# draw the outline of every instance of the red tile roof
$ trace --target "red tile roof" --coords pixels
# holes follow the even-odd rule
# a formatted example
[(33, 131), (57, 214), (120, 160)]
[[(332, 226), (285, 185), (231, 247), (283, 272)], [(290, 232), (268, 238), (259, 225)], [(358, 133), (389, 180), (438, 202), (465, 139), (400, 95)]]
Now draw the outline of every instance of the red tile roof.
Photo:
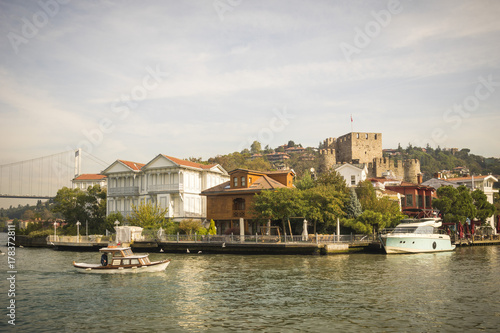
[(76, 180), (101, 180), (107, 178), (107, 176), (99, 174), (82, 174), (77, 177), (73, 179)]
[(196, 168), (203, 169), (210, 169), (216, 165), (216, 164), (207, 165), (189, 161), (184, 160), (169, 156), (163, 154), (163, 156), (169, 159), (173, 162), (179, 165)]
[(121, 160), (117, 160), (120, 162), (124, 164), (128, 167), (135, 171), (139, 171), (145, 164), (139, 163), (129, 161)]

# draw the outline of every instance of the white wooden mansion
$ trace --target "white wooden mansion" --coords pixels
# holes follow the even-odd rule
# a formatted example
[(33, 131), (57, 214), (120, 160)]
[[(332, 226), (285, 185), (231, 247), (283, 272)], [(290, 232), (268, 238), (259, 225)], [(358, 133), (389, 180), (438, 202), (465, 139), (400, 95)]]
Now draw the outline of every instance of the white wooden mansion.
[(168, 208), (168, 217), (178, 221), (185, 219), (206, 219), (206, 197), (201, 195), (202, 191), (220, 184), (229, 180), (229, 174), (219, 164), (205, 165), (160, 154), (146, 164), (120, 160), (114, 162), (101, 173), (107, 176), (108, 189), (107, 196), (107, 215), (118, 211), (125, 217), (131, 214), (133, 205), (137, 206), (146, 203), (152, 203), (164, 208)]

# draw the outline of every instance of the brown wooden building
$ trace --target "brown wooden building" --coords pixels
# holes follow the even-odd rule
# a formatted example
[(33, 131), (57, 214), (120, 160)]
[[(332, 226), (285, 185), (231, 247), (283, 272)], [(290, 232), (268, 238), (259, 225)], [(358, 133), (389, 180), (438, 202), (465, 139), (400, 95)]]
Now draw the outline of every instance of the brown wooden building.
[(217, 229), (217, 234), (224, 234), (227, 229), (239, 228), (239, 222), (240, 218), (244, 218), (245, 234), (254, 234), (259, 232), (259, 223), (256, 221), (251, 209), (255, 194), (259, 193), (263, 190), (274, 190), (280, 188), (292, 188), (295, 174), (293, 170), (269, 172), (264, 172), (241, 169), (236, 169), (228, 173), (231, 176), (229, 181), (208, 189), (201, 193), (207, 197), (207, 220), (214, 219)]

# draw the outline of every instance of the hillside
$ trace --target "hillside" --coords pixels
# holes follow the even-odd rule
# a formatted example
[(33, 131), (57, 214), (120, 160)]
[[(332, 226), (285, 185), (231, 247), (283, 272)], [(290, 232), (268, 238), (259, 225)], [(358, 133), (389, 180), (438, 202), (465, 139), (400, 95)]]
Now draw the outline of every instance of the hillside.
[[(269, 171), (284, 167), (293, 168), (299, 177), (307, 170), (313, 169), (319, 173), (325, 171), (325, 166), (317, 148), (309, 147), (299, 152), (290, 152), (303, 145), (288, 141), (290, 143), (271, 149), (267, 145), (265, 149), (260, 149), (260, 143), (254, 142), (251, 149), (246, 149), (242, 151), (210, 158), (208, 162), (221, 164), (226, 170), (230, 171), (237, 168), (243, 168), (264, 171)], [(388, 149), (384, 151), (384, 156), (399, 160), (406, 159), (420, 159), (422, 173), (424, 173), (424, 181), (432, 178), (435, 173), (446, 170), (449, 176), (465, 174), (484, 175), (489, 174), (500, 175), (500, 158), (488, 158), (470, 153), (469, 149), (456, 150), (426, 147), (427, 148), (415, 147), (410, 145), (406, 148)], [(272, 160), (277, 152), (286, 153), (287, 158), (280, 160)]]

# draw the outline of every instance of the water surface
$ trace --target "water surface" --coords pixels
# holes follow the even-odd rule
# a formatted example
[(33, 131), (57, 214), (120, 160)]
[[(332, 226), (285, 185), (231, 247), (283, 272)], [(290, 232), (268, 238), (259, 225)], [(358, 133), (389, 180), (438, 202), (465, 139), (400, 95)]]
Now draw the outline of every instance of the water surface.
[[(16, 250), (16, 331), (31, 332), (102, 332), (116, 330), (123, 332), (154, 331), (216, 332), (225, 331), (304, 332), (336, 331), (347, 332), (407, 332), (498, 331), (500, 323), (500, 247), (483, 247), (461, 248), (449, 253), (408, 255), (359, 254), (320, 256), (297, 256), (178, 254), (159, 253), (150, 255), (152, 260), (171, 258), (172, 262), (165, 272), (155, 273), (111, 275), (78, 274), (72, 267), (72, 261), (99, 263), (99, 254), (22, 248)], [(6, 310), (8, 285), (4, 277), (0, 283), (1, 307)], [(4, 309), (0, 330), (11, 329)], [(6, 277), (6, 256), (2, 256), (2, 271)]]

